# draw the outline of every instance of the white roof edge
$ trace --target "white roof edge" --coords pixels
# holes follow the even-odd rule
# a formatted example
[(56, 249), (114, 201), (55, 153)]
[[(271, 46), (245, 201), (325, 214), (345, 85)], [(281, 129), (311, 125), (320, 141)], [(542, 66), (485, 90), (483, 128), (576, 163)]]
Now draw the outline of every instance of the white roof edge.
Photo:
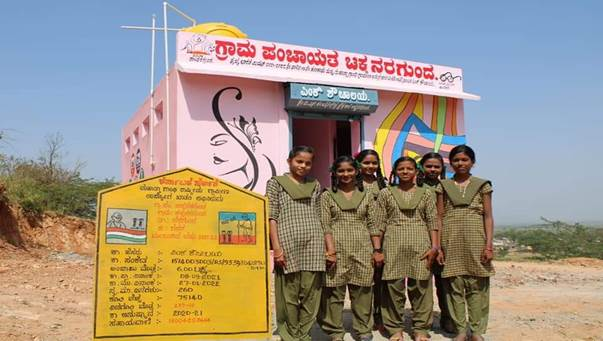
[[(293, 79), (289, 77), (269, 76), (246, 73), (236, 72), (208, 70), (201, 70), (190, 68), (188, 68), (177, 62), (175, 66), (178, 71), (186, 73), (216, 75), (263, 80), (273, 81), (286, 83), (289, 82), (314, 83), (313, 79), (307, 79), (297, 78)], [(398, 88), (387, 86), (378, 86), (366, 89), (383, 90), (401, 92), (405, 92), (418, 93), (432, 95), (455, 98), (473, 100), (479, 100), (482, 98), (478, 95), (464, 92), (460, 93), (455, 93), (433, 90), (435, 91), (430, 91), (415, 89), (409, 87), (407, 91), (402, 91)], [(359, 87), (359, 84), (342, 82), (335, 82), (321, 81), (321, 84), (325, 84), (337, 86), (352, 87)]]

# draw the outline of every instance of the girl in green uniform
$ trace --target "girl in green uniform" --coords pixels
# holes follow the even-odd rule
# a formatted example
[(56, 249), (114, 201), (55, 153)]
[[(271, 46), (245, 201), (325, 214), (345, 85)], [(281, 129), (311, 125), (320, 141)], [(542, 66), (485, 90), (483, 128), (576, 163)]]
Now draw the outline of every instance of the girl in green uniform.
[(314, 152), (311, 147), (297, 146), (291, 151), (287, 160), (290, 172), (267, 181), (266, 194), (269, 200), (269, 217), (271, 245), (274, 251), (275, 273), (275, 292), (277, 323), (277, 330), (283, 341), (311, 341), (310, 331), (318, 313), (325, 263), (324, 232), (318, 217), (320, 209), (319, 202), (320, 184), (307, 176), (311, 168)]
[[(376, 200), (380, 190), (386, 187), (386, 181), (381, 170), (379, 154), (375, 150), (369, 149), (364, 149), (355, 158), (360, 165), (360, 172), (362, 176), (363, 184), (365, 191), (373, 196)], [(381, 279), (382, 273), (382, 267), (380, 266), (374, 268), (373, 302), (374, 329), (383, 331), (383, 326), (381, 312), (381, 300), (383, 288), (383, 284)]]
[(374, 227), (372, 217), (375, 201), (371, 194), (364, 190), (361, 176), (354, 159), (348, 156), (340, 156), (334, 162), (331, 168), (332, 187), (321, 194), (321, 212), (320, 217), (325, 233), (327, 264), (326, 282), (323, 290), (319, 325), (335, 341), (343, 341), (345, 332), (342, 317), (346, 288), (349, 290), (353, 317), (353, 329), (362, 341), (372, 340), (372, 321), (371, 316), (373, 269), (373, 247), (380, 249), (380, 231)]
[(493, 224), (491, 199), (493, 190), (489, 181), (475, 177), (470, 172), (475, 162), (475, 152), (464, 144), (452, 149), (449, 155), (450, 161), (455, 174), (452, 179), (441, 180), (437, 188), (437, 199), (438, 213), (443, 215), (442, 247), (445, 257), (445, 263), (441, 276), (445, 279), (447, 302), (450, 314), (458, 333), (454, 340), (463, 341), (467, 339), (467, 322), (465, 311), (467, 307), (469, 328), (472, 341), (482, 340), (487, 328), (489, 309), (489, 278), (495, 273), (492, 265), (493, 253), (492, 239), (493, 235)]
[(407, 290), (413, 313), (413, 339), (421, 341), (429, 340), (428, 332), (431, 326), (433, 302), (432, 281), (430, 268), (438, 253), (439, 248), (437, 211), (433, 192), (416, 185), (417, 165), (415, 159), (408, 157), (402, 157), (394, 162), (389, 187), (380, 191), (376, 209), (376, 220), (384, 233), (383, 248), (385, 257), (383, 273), (386, 294), (382, 303), (382, 314), (385, 328), (390, 335), (390, 340), (403, 340), (402, 334), (404, 318), (405, 291)]
[[(444, 179), (446, 172), (443, 158), (439, 153), (433, 152), (429, 152), (424, 155), (419, 162), (421, 170), (418, 181), (434, 192), (441, 179)], [(448, 333), (452, 334), (455, 333), (455, 329), (454, 324), (450, 316), (446, 300), (444, 281), (441, 276), (442, 266), (435, 262), (433, 265), (432, 270), (434, 274), (434, 278), (436, 293), (440, 310), (440, 325), (441, 329)]]

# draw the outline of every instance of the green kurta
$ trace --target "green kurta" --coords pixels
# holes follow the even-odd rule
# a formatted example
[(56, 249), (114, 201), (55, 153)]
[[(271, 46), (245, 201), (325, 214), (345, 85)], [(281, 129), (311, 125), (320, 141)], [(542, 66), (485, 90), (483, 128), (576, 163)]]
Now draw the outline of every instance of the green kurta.
[[(402, 209), (401, 210), (389, 187), (380, 191), (377, 202), (375, 218), (378, 227), (384, 231), (384, 238), (383, 245), (385, 261), (382, 279), (387, 280), (395, 280), (406, 277), (418, 280), (428, 280), (432, 274), (426, 267), (425, 260), (419, 260), (431, 247), (430, 231), (437, 228), (436, 221), (437, 217), (435, 201), (433, 197), (433, 191), (425, 190), (415, 209)], [(392, 189), (398, 191), (398, 187)]]
[[(321, 209), (320, 220), (326, 233), (332, 233), (337, 254), (337, 261), (335, 269), (326, 272), (326, 287), (335, 287), (348, 284), (365, 287), (371, 286), (373, 281), (372, 249), (371, 235), (380, 235), (380, 231), (376, 229), (373, 220), (374, 199), (371, 193), (355, 191), (356, 196), (363, 195), (356, 209), (343, 210), (333, 197), (342, 193), (333, 194), (329, 189), (321, 194)], [(348, 200), (342, 198), (338, 200)]]
[(269, 200), (269, 218), (278, 221), (278, 237), (282, 248), (285, 254), (287, 264), (284, 270), (285, 274), (301, 271), (325, 271), (324, 244), (324, 232), (319, 219), (320, 205), (319, 207), (320, 185), (318, 181), (310, 198), (294, 200), (284, 189), (274, 177), (267, 181), (266, 194)]
[(455, 206), (440, 183), (435, 190), (439, 193), (444, 193), (444, 208), (443, 227), (441, 235), (441, 245), (445, 255), (446, 262), (441, 277), (446, 278), (456, 276), (467, 275), (481, 277), (488, 277), (494, 275), (494, 270), (492, 262), (485, 265), (481, 263), (480, 259), (483, 251), (486, 246), (486, 238), (484, 228), (484, 218), (483, 195), (493, 191), (492, 187), (489, 182), (485, 182), (473, 197), (468, 205), (461, 205)]
[(376, 180), (371, 183), (363, 182), (364, 191), (372, 196), (374, 200), (376, 200), (380, 191), (380, 189), (377, 181)]

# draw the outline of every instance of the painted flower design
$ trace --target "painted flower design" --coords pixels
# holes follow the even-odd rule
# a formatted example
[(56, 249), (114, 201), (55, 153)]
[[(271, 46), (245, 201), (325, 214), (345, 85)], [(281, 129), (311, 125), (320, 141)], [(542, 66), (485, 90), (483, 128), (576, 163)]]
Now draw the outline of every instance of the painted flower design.
[(243, 133), (247, 139), (253, 151), (255, 151), (255, 146), (262, 143), (257, 126), (255, 117), (252, 117), (251, 122), (247, 121), (241, 114), (238, 118), (233, 118), (233, 122), (228, 124)]

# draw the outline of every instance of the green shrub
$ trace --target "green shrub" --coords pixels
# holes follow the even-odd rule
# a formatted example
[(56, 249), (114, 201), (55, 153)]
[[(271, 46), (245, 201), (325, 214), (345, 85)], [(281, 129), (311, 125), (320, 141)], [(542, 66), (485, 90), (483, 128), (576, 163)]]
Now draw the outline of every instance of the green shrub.
[(97, 191), (117, 185), (113, 179), (107, 179), (102, 181), (82, 178), (79, 170), (84, 166), (81, 162), (72, 168), (62, 167), (60, 150), (62, 146), (62, 137), (57, 134), (47, 139), (48, 149), (38, 160), (31, 160), (0, 154), (0, 182), (4, 184), (8, 199), (19, 204), (27, 213), (38, 215), (46, 211), (52, 211), (59, 214), (70, 215), (86, 218), (94, 218), (96, 210)]

